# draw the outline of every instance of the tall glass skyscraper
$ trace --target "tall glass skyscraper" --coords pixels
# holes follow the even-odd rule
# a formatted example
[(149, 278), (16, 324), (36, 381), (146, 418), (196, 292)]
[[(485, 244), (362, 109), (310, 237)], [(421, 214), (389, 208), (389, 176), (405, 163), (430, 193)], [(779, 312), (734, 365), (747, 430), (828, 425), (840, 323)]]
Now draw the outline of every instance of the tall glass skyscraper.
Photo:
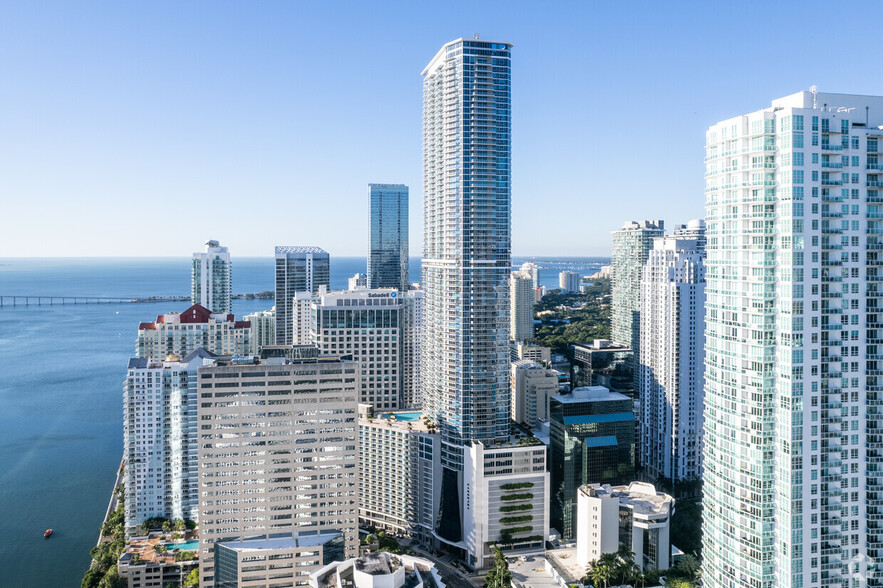
[(310, 246), (276, 246), (275, 251), (275, 289), (276, 311), (276, 345), (291, 345), (294, 337), (292, 303), (295, 293), (302, 292), (318, 293), (320, 286), (330, 286), (330, 258), (327, 252), (318, 247)]
[(409, 191), (407, 186), (400, 184), (369, 184), (370, 240), (370, 251), (367, 267), (369, 288), (395, 288), (405, 292), (409, 287), (409, 232), (408, 228), (409, 210)]
[(426, 292), (426, 340), (424, 360), (425, 385), (424, 410), (437, 424), (442, 437), (442, 502), (436, 533), (454, 543), (462, 539), (462, 474), (465, 445), (476, 439), (489, 445), (509, 438), (509, 372), (508, 341), (509, 321), (511, 133), (510, 104), (510, 44), (474, 39), (459, 39), (444, 45), (423, 71), (424, 250), (423, 281)]

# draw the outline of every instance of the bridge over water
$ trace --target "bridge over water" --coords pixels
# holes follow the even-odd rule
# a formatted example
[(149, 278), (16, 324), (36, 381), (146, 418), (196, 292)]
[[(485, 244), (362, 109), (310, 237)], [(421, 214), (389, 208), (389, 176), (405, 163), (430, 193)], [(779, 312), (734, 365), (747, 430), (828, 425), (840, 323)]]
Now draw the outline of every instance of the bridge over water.
[(190, 302), (190, 296), (167, 296), (145, 297), (112, 297), (90, 296), (55, 296), (33, 295), (0, 295), (0, 307), (13, 306), (84, 304), (108, 304), (131, 303), (172, 302)]

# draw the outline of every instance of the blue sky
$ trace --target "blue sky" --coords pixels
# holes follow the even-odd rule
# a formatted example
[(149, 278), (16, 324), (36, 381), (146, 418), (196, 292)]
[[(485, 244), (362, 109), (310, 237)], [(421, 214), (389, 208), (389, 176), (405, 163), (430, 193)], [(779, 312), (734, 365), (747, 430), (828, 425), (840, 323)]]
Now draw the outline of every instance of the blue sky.
[(0, 4), (0, 204), (0, 256), (187, 256), (210, 237), (229, 246), (234, 256), (271, 256), (274, 244), (317, 244), (337, 256), (367, 253), (367, 182), (405, 183), (411, 187), (411, 254), (422, 250), (421, 71), (444, 42), (473, 35), (513, 42), (513, 255), (609, 255), (610, 232), (632, 218), (664, 218), (668, 224), (703, 216), (704, 130), (719, 120), (768, 106), (771, 99), (816, 86), (823, 92), (883, 94), (878, 30), (883, 10), (881, 2), (278, 2), (39, 2), (7, 0)]

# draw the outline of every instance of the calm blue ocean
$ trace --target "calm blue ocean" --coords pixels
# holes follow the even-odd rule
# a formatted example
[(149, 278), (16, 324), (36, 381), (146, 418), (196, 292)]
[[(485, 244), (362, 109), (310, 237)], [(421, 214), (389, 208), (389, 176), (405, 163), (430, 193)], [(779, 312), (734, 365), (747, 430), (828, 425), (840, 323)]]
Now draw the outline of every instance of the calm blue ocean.
[[(0, 479), (0, 516), (4, 526), (0, 538), (0, 585), (6, 587), (77, 586), (90, 561), (88, 552), (95, 543), (122, 454), (122, 386), (127, 359), (133, 355), (138, 322), (152, 320), (160, 313), (183, 310), (188, 305), (161, 303), (142, 304), (120, 303), (0, 307)], [(188, 258), (0, 259), (0, 295), (129, 297), (188, 295), (190, 286)], [(233, 281), (236, 294), (273, 290), (273, 258), (233, 258)], [(610, 261), (604, 258), (532, 258), (541, 268), (541, 283), (550, 288), (557, 287), (558, 272), (567, 269), (589, 274)], [(331, 288), (345, 288), (347, 278), (366, 269), (365, 258), (331, 258)], [(271, 307), (273, 301), (235, 300), (232, 308), (237, 316)], [(411, 258), (411, 281), (419, 281), (419, 258)], [(50, 526), (55, 531), (51, 540), (43, 540), (42, 532)], [(512, 258), (516, 267), (529, 258)]]

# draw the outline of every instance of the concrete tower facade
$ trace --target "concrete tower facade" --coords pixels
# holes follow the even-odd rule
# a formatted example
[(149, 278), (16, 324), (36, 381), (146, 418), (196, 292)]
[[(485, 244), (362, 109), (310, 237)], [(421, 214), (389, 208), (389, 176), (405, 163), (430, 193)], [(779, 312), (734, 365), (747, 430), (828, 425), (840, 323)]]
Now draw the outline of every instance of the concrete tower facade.
[(800, 92), (773, 101), (770, 107), (725, 120), (709, 128), (706, 135), (706, 341), (703, 527), (703, 584), (771, 588), (791, 586), (878, 586), (882, 580), (874, 562), (883, 558), (883, 529), (877, 520), (883, 515), (883, 415), (883, 379), (880, 371), (883, 294), (883, 132), (883, 97)]
[(223, 314), (232, 313), (231, 263), (228, 248), (220, 246), (219, 241), (210, 240), (205, 243), (205, 252), (194, 252), (192, 261), (191, 298), (192, 304), (199, 304), (215, 313)]
[(640, 401), (639, 423), (641, 428), (638, 443), (639, 463), (654, 477), (663, 477), (676, 481), (698, 479), (701, 475), (701, 451), (704, 378), (705, 308), (705, 277), (704, 254), (698, 235), (656, 238), (643, 272), (640, 323), (641, 350), (638, 365), (638, 397)]

